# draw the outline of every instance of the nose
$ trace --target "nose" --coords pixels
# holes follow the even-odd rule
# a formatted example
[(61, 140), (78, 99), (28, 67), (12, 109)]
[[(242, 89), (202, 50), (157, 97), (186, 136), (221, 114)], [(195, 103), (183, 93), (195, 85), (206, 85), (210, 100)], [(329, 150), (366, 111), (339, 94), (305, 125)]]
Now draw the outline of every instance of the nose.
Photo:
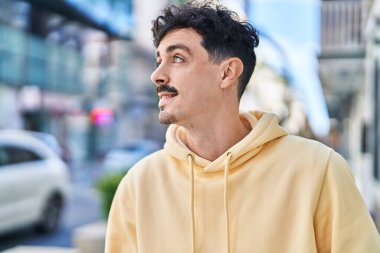
[(161, 85), (166, 84), (169, 82), (169, 78), (164, 69), (163, 64), (162, 64), (156, 68), (151, 75), (151, 79), (153, 83), (157, 86)]

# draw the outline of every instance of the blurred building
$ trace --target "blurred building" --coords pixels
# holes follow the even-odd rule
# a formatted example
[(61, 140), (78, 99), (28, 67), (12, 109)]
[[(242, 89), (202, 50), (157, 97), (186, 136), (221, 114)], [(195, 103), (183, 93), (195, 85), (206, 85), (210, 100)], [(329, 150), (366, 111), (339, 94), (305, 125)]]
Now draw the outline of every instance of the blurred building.
[(379, 51), (380, 33), (380, 1), (360, 0), (322, 1), (321, 10), (321, 51), (319, 56), (320, 70), (320, 75), (324, 88), (326, 100), (333, 123), (333, 127), (330, 136), (330, 143), (348, 159), (355, 175), (359, 188), (364, 196), (367, 204), (374, 213), (379, 229), (380, 221), (380, 190), (379, 186), (380, 172), (380, 126), (380, 78), (379, 74), (380, 67), (379, 63), (380, 57)]
[[(289, 59), (286, 51), (277, 41), (261, 29), (259, 32), (260, 44), (255, 50), (257, 61), (255, 69), (253, 74), (240, 101), (240, 110), (245, 111), (250, 111), (255, 110), (266, 111), (275, 113), (279, 116), (281, 125), (286, 128), (289, 133), (315, 139), (317, 138), (310, 127), (306, 113), (306, 105), (300, 96), (300, 92), (294, 84), (293, 71), (290, 67)], [(247, 20), (249, 16), (254, 22), (256, 17), (249, 15), (253, 1), (246, 0), (242, 1), (232, 1), (224, 0), (223, 3), (238, 14), (241, 20)]]
[(256, 49), (257, 63), (253, 74), (242, 97), (240, 104), (240, 109), (245, 110), (257, 110), (273, 112), (279, 116), (281, 125), (287, 129), (289, 133), (302, 136), (313, 139), (317, 138), (309, 126), (306, 114), (306, 106), (300, 97), (299, 91), (294, 87), (292, 77), (292, 71), (289, 67), (287, 56), (282, 48), (272, 39), (266, 36), (261, 33), (260, 42), (260, 46)]
[[(80, 71), (83, 60), (78, 50), (77, 35), (69, 30), (72, 26), (68, 23), (57, 27), (56, 22), (63, 22), (63, 17), (35, 8), (25, 1), (0, 0), (0, 119), (0, 128), (22, 128), (37, 131), (42, 131), (54, 133), (61, 143), (65, 145), (65, 137), (70, 126), (66, 122), (66, 115), (75, 115), (80, 109), (80, 98), (84, 90), (80, 75)], [(59, 29), (60, 36), (50, 36)]]
[(113, 146), (121, 145), (130, 138), (140, 138), (163, 139), (165, 129), (157, 121), (157, 107), (155, 91), (150, 79), (150, 75), (154, 67), (154, 51), (149, 33), (152, 20), (145, 18), (155, 16), (157, 11), (168, 1), (155, 1), (148, 5), (135, 1), (109, 1), (105, 0), (87, 1), (62, 0), (56, 1), (34, 0), (0, 0), (0, 128), (21, 128), (52, 133), (70, 150), (74, 160), (80, 160), (97, 158)]

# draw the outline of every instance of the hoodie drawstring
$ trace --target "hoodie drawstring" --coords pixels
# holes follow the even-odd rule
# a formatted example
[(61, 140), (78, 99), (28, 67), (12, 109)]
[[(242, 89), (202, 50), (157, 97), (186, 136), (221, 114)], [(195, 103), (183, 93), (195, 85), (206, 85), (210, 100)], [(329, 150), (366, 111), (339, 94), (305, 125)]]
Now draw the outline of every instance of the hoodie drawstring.
[(187, 157), (190, 169), (191, 181), (191, 223), (192, 241), (192, 253), (195, 253), (195, 223), (194, 198), (194, 171), (193, 164), (194, 158), (192, 154), (188, 154)]
[[(227, 253), (230, 253), (230, 239), (229, 216), (229, 189), (228, 178), (230, 167), (230, 162), (232, 158), (232, 153), (228, 151), (227, 156), (227, 157), (225, 161), (224, 172), (224, 206), (226, 226), (226, 233), (227, 249)], [(192, 154), (188, 154), (187, 157), (188, 163), (190, 168), (191, 184), (191, 219), (192, 241), (192, 252), (195, 253), (195, 217), (194, 196), (194, 183), (195, 185), (194, 176), (194, 168), (193, 164), (194, 160), (194, 156)]]
[(227, 154), (227, 159), (225, 160), (224, 175), (224, 207), (225, 211), (226, 227), (226, 231), (227, 249), (227, 253), (230, 253), (230, 238), (229, 219), (229, 202), (228, 204), (229, 198), (229, 189), (228, 178), (230, 166), (230, 162), (232, 158), (232, 154), (233, 153), (229, 152)]

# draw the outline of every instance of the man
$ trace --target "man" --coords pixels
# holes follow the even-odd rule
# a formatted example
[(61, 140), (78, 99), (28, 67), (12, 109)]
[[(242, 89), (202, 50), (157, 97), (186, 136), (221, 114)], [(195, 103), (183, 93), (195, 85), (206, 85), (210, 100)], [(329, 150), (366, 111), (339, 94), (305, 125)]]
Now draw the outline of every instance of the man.
[(157, 68), (150, 77), (157, 87), (160, 111), (158, 117), (161, 123), (172, 125), (167, 130), (165, 148), (145, 158), (133, 167), (120, 183), (110, 212), (106, 242), (106, 253), (185, 253), (189, 252), (208, 253), (245, 253), (249, 252), (266, 253), (301, 253), (316, 252), (363, 253), (380, 252), (380, 241), (378, 233), (354, 182), (348, 166), (342, 157), (329, 148), (317, 142), (290, 135), (278, 124), (278, 117), (270, 113), (255, 112), (239, 114), (239, 100), (253, 71), (256, 60), (254, 49), (258, 44), (257, 32), (251, 25), (239, 22), (235, 14), (221, 6), (211, 6), (208, 2), (199, 4), (191, 3), (180, 7), (168, 6), (154, 22), (152, 29), (156, 48)]

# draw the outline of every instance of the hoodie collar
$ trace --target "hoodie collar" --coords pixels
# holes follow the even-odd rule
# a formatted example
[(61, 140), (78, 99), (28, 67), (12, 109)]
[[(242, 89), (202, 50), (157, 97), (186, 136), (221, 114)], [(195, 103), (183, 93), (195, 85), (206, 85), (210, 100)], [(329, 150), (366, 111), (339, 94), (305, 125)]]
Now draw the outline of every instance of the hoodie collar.
[(265, 143), (288, 134), (286, 130), (279, 125), (279, 117), (272, 113), (255, 111), (251, 112), (244, 112), (239, 115), (250, 123), (252, 129), (249, 134), (240, 141), (234, 145), (214, 161), (210, 161), (199, 156), (193, 152), (186, 146), (184, 141), (185, 135), (185, 129), (182, 127), (174, 124), (169, 127), (166, 134), (166, 141), (164, 148), (169, 154), (179, 160), (186, 162), (189, 154), (193, 156), (194, 170), (203, 173), (210, 173), (222, 171), (225, 160), (228, 153), (232, 154), (230, 170), (238, 167), (243, 163), (257, 154), (261, 149)]

